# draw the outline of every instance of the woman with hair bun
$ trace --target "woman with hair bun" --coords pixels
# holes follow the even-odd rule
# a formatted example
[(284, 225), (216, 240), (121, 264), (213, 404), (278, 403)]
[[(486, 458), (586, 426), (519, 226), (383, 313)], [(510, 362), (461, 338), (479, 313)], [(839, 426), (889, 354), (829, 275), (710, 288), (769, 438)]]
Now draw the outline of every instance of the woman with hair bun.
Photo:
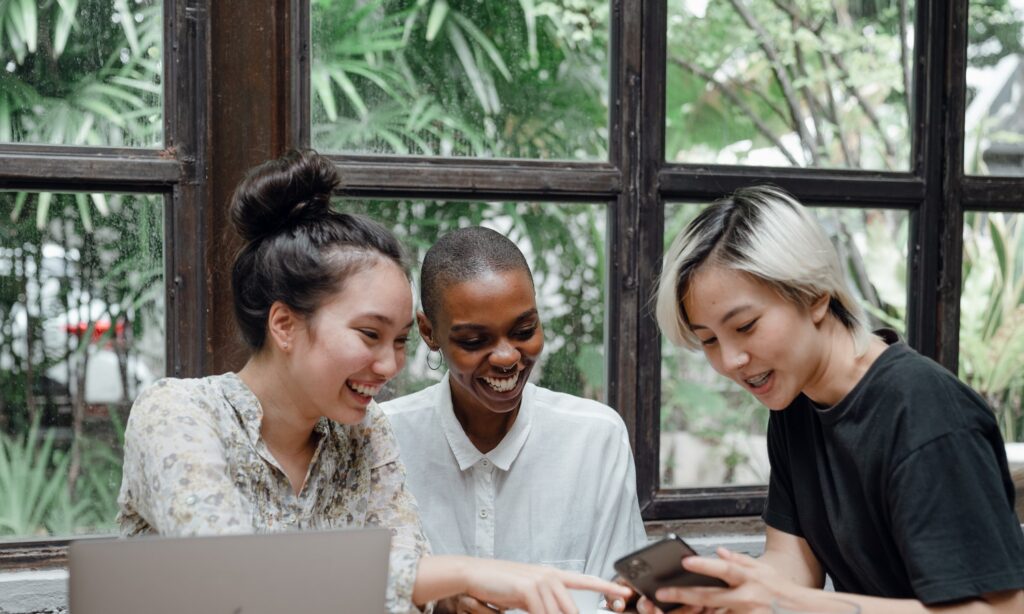
[[(819, 224), (803, 206), (777, 188), (757, 187), (740, 190), (703, 210), (674, 241), (665, 256), (657, 296), (657, 317), (660, 327), (673, 343), (702, 351), (714, 369), (746, 389), (770, 410), (768, 445), (771, 473), (763, 519), (767, 526), (764, 556), (757, 560), (719, 548), (719, 559), (687, 557), (684, 568), (725, 580), (729, 588), (673, 588), (658, 590), (657, 600), (688, 605), (682, 611), (768, 612), (773, 600), (804, 602), (839, 599), (856, 604), (862, 614), (913, 612), (1024, 612), (1024, 539), (1013, 509), (1014, 493), (1004, 447), (994, 416), (981, 397), (946, 370), (899, 341), (893, 331), (868, 332), (863, 311), (846, 284), (838, 255)], [(838, 593), (821, 591), (827, 574)], [(639, 603), (642, 613), (656, 610), (645, 598)]]
[(137, 398), (127, 424), (119, 520), (123, 534), (192, 535), (376, 526), (391, 528), (392, 540), (387, 599), (389, 612), (404, 612), (454, 594), (469, 593), (488, 603), (549, 613), (574, 610), (567, 586), (598, 591), (616, 590), (612, 584), (591, 578), (525, 565), (450, 556), (429, 556), (414, 501), (404, 484), (405, 474), (389, 423), (372, 398), (403, 366), (413, 309), (409, 276), (398, 241), (377, 222), (332, 210), (329, 200), (339, 181), (334, 165), (314, 152), (293, 152), (252, 169), (238, 186), (231, 202), (231, 219), (245, 242), (231, 268), (235, 318), (251, 356), (241, 371), (196, 379), (162, 379)]

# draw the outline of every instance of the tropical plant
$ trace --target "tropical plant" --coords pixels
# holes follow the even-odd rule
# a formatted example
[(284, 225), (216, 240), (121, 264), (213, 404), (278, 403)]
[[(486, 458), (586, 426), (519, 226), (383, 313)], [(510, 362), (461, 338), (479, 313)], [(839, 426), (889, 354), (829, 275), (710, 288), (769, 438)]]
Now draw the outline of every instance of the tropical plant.
[(998, 213), (967, 213), (965, 221), (965, 241), (960, 336), (960, 376), (984, 397), (995, 412), (1006, 441), (1024, 441), (1024, 289), (1024, 216)]
[(607, 150), (607, 41), (608, 3), (596, 0), (578, 0), (554, 3), (533, 1), (480, 3), (474, 0), (318, 0), (313, 3), (314, 47), (312, 74), (314, 145), (325, 149), (423, 154), (557, 158), (603, 158)]

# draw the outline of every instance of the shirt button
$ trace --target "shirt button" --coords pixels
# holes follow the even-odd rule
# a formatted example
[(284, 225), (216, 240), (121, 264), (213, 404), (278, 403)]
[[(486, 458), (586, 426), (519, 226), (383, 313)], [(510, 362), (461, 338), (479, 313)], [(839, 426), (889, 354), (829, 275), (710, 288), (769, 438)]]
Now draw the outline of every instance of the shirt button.
[(487, 466), (488, 468), (490, 464), (488, 460), (487, 459), (483, 459), (485, 460), (482, 460), (482, 466), (486, 468)]
[(480, 517), (486, 519), (489, 515), (487, 510), (485, 509), (481, 509), (479, 513)]

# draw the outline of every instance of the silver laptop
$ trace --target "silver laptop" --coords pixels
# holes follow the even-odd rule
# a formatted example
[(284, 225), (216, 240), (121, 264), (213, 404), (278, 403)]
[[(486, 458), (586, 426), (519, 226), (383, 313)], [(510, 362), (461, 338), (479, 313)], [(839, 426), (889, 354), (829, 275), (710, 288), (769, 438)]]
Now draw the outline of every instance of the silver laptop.
[(143, 537), (124, 539), (91, 539), (72, 542), (69, 547), (69, 602), (71, 614), (195, 614), (372, 613), (384, 612), (390, 538), (388, 529), (345, 530), (181, 538)]

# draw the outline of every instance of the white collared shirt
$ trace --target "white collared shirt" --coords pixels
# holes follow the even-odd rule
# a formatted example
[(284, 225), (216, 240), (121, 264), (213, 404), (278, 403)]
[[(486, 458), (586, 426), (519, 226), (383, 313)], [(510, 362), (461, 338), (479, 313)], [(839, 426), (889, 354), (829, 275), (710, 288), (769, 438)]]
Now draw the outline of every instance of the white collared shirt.
[(391, 422), (407, 472), (407, 485), (418, 501), (424, 528), (435, 554), (461, 554), (542, 564), (608, 578), (613, 576), (612, 562), (647, 542), (636, 496), (634, 464), (624, 423), (615, 411), (600, 403), (526, 384), (520, 410), (511, 429), (497, 447), (484, 455), (471, 443), (454, 414), (447, 374), (438, 384), (381, 405)]

